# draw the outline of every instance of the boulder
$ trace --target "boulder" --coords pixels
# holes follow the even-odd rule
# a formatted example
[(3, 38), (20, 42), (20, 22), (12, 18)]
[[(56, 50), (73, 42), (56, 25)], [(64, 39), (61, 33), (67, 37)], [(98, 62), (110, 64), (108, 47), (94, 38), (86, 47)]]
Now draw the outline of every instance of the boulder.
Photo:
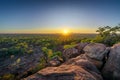
[(90, 57), (91, 58), (102, 61), (106, 54), (108, 53), (109, 49), (108, 50), (104, 44), (96, 43), (92, 43), (88, 44), (87, 46), (85, 46), (84, 50), (86, 55)]
[(108, 59), (105, 64), (102, 71), (103, 75), (105, 79), (106, 80), (120, 80), (120, 43), (118, 44), (116, 44), (112, 47), (111, 48), (110, 52), (108, 56)]
[(79, 55), (84, 53), (83, 48), (90, 43), (79, 43), (73, 48), (65, 49), (63, 52), (63, 57), (65, 61), (71, 58), (73, 58)]
[(104, 44), (98, 43), (92, 43), (88, 44), (87, 46), (85, 46), (84, 50), (85, 54), (80, 56), (80, 58), (86, 59), (93, 63), (98, 69), (101, 69), (102, 68), (108, 53), (110, 50), (110, 48), (105, 46)]
[(80, 60), (75, 61), (74, 64), (62, 64), (61, 66), (57, 67), (48, 67), (44, 69), (40, 70), (40, 71), (33, 75), (23, 79), (24, 80), (103, 80), (100, 73), (97, 69), (92, 63), (87, 60), (80, 59)]
[(84, 53), (83, 49), (86, 45), (90, 44), (86, 42), (87, 43), (79, 43), (75, 46), (76, 50), (77, 48), (79, 53), (80, 54)]
[(65, 49), (62, 54), (63, 54), (63, 59), (66, 61), (71, 58), (75, 57), (79, 55), (78, 49), (72, 48), (68, 48), (70, 49)]
[(98, 69), (102, 69), (101, 68), (103, 64), (103, 62), (95, 59), (90, 58), (90, 57), (85, 54), (80, 54), (82, 55), (75, 57), (77, 58), (73, 58), (69, 60), (66, 62), (64, 63), (67, 64), (71, 64), (76, 61), (82, 59), (87, 60), (97, 67)]

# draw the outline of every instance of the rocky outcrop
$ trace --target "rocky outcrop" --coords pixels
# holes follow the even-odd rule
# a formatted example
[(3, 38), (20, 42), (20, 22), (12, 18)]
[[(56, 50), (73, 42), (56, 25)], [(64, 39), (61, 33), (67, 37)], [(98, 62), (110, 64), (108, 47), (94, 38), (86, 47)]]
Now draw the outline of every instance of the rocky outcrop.
[(105, 79), (106, 80), (120, 80), (120, 43), (118, 44), (116, 44), (112, 47), (111, 48), (110, 52), (108, 56), (108, 60), (107, 60), (103, 69), (102, 72)]
[[(24, 80), (104, 80), (120, 80), (120, 62), (119, 64), (120, 58), (120, 44), (116, 44), (112, 47), (107, 47), (103, 44), (97, 43), (90, 43), (86, 45), (81, 49), (83, 50), (78, 50), (82, 48), (76, 47), (65, 50), (66, 51), (66, 55), (63, 56), (68, 58), (66, 58), (67, 61), (60, 65), (61, 66), (55, 67), (48, 67), (41, 70), (35, 74), (23, 79)], [(72, 58), (74, 57), (67, 57), (73, 55), (73, 53), (78, 55), (79, 56)], [(70, 51), (72, 52), (69, 52)], [(80, 53), (81, 52), (83, 53)]]
[(70, 59), (68, 59), (72, 57), (69, 57), (73, 55), (73, 53), (76, 54), (78, 53), (79, 55), (78, 49), (74, 48), (67, 49), (63, 52), (65, 53), (66, 51), (66, 56), (64, 53), (64, 58), (65, 56), (67, 61), (60, 66), (56, 67), (48, 67), (42, 70), (41, 70), (37, 73), (24, 79), (25, 80), (35, 80), (39, 79), (50, 80), (103, 80), (101, 74), (97, 68), (97, 65), (102, 66), (102, 61), (105, 56), (106, 52), (107, 54), (106, 47), (106, 46), (102, 44), (96, 43), (91, 43), (89, 44), (83, 47), (85, 48), (83, 49), (85, 53), (80, 55), (75, 58)]
[(102, 66), (104, 62), (105, 61), (103, 61), (105, 57), (106, 57), (108, 52), (109, 52), (110, 48), (105, 46), (104, 44), (96, 43), (91, 43), (87, 45), (84, 49), (85, 54), (81, 57), (90, 61), (95, 65), (96, 65), (96, 67), (100, 69)]
[(73, 58), (79, 55), (84, 53), (83, 48), (89, 43), (81, 43), (77, 44), (74, 48), (65, 49), (63, 52), (63, 59), (66, 61), (71, 58)]
[(75, 61), (74, 63), (67, 65), (69, 64), (64, 64), (58, 67), (48, 67), (44, 69), (41, 70), (35, 74), (24, 79), (22, 80), (103, 80), (100, 73), (97, 69), (93, 64), (86, 60), (80, 59), (79, 61)]
[(110, 48), (108, 48), (104, 45), (99, 43), (91, 43), (89, 44), (83, 49), (85, 53), (80, 55), (80, 56), (75, 57), (77, 58), (73, 58), (67, 61), (69, 62), (66, 63), (71, 62), (81, 59), (87, 60), (91, 62), (99, 69), (101, 69), (101, 68), (103, 65), (104, 61), (103, 61), (105, 57), (106, 57), (108, 52), (109, 52)]

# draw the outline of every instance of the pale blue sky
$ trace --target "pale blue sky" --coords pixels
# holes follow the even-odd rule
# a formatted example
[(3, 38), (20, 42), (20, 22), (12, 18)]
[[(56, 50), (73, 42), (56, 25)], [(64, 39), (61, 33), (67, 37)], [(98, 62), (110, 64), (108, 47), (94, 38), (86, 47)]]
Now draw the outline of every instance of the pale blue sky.
[(15, 0), (7, 1), (1, 0), (0, 3), (0, 33), (29, 33), (31, 32), (36, 33), (59, 32), (61, 32), (58, 30), (61, 30), (65, 28), (71, 29), (72, 32), (83, 33), (87, 33), (85, 32), (91, 33), (95, 32), (96, 29), (101, 26), (107, 26), (105, 25), (113, 26), (118, 25), (116, 24), (120, 23), (120, 1), (118, 0), (76, 0), (55, 0), (57, 1), (52, 0), (48, 1), (28, 0)]

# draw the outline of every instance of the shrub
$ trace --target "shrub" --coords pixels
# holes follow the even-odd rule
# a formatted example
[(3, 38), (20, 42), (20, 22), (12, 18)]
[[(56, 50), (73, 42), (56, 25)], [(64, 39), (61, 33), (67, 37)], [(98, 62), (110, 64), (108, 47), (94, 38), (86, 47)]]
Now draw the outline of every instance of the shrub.
[(9, 73), (10, 74), (6, 74), (1, 77), (2, 79), (0, 80), (14, 80), (15, 76), (14, 75)]
[(17, 64), (21, 62), (21, 59), (19, 57), (16, 61)]
[(45, 54), (47, 50), (47, 47), (42, 47), (42, 50)]
[(42, 51), (43, 51), (47, 60), (49, 60), (53, 54), (53, 53), (52, 49), (48, 49), (47, 47), (42, 47)]
[(104, 42), (104, 38), (99, 35), (97, 35), (92, 41), (92, 42), (103, 43)]
[(51, 58), (52, 54), (53, 56), (53, 51), (50, 49), (48, 49), (47, 52), (48, 58)]
[(84, 38), (86, 39), (83, 39), (80, 41), (84, 43), (85, 42), (91, 42), (93, 40), (89, 38)]
[(64, 45), (64, 47), (62, 48), (67, 49), (75, 47), (75, 44), (70, 44), (72, 45)]
[(1, 48), (0, 51), (2, 54), (0, 54), (0, 57), (6, 57), (6, 56), (8, 53), (8, 48)]
[(55, 51), (51, 57), (52, 58), (57, 57), (55, 56), (62, 57), (62, 53), (59, 51), (56, 52)]
[(33, 50), (31, 49), (26, 52), (29, 54), (33, 53)]
[(45, 58), (41, 57), (39, 63), (40, 64), (37, 64), (35, 68), (34, 68), (29, 72), (34, 73), (40, 70), (41, 69), (46, 67), (46, 62)]

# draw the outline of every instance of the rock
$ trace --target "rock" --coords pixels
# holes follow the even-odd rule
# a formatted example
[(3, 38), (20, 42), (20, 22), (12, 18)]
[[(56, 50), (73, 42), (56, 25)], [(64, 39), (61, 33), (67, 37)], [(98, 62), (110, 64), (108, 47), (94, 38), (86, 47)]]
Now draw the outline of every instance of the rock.
[(71, 58), (78, 56), (79, 54), (78, 50), (74, 48), (68, 48), (70, 49), (65, 49), (63, 52), (63, 58), (65, 61)]
[(110, 50), (110, 48), (105, 46), (104, 44), (96, 43), (91, 43), (87, 45), (87, 47), (86, 45), (84, 49), (85, 53), (83, 56), (80, 57), (88, 60), (94, 64), (98, 69), (101, 69), (103, 65), (103, 64), (105, 61), (105, 59), (107, 55)]
[(79, 43), (73, 48), (65, 49), (63, 52), (63, 57), (65, 60), (65, 61), (71, 58), (73, 58), (79, 55), (84, 53), (83, 48), (88, 44), (90, 43)]
[[(87, 44), (83, 46), (84, 48), (82, 51), (82, 46), (81, 48), (79, 43), (79, 47), (77, 46), (74, 48), (72, 48), (64, 50), (63, 55), (63, 56), (66, 61), (66, 62), (59, 66), (55, 67), (48, 67), (44, 69), (41, 70), (35, 74), (32, 75), (28, 77), (23, 79), (24, 80), (103, 80), (101, 74), (98, 69), (100, 69), (101, 68), (103, 64), (103, 60), (106, 56), (107, 52), (108, 54), (109, 49), (109, 47), (108, 49), (105, 45), (98, 43), (89, 43), (91, 44)], [(58, 59), (55, 59), (55, 63), (57, 60)], [(83, 54), (81, 53), (86, 52)], [(53, 61), (54, 63), (54, 60)]]
[(109, 51), (104, 44), (96, 43), (92, 43), (88, 44), (87, 46), (85, 46), (84, 50), (86, 55), (90, 57), (91, 58), (102, 61), (108, 51)]
[(79, 53), (80, 54), (84, 53), (83, 49), (86, 45), (90, 44), (86, 42), (87, 43), (79, 43), (75, 46), (76, 50), (77, 48)]
[(40, 70), (40, 71), (33, 75), (23, 79), (24, 80), (103, 80), (100, 73), (97, 69), (92, 63), (87, 60), (85, 60), (81, 59), (76, 61), (72, 64), (62, 64), (61, 66), (57, 67), (48, 67), (44, 69)]
[(120, 43), (118, 44), (116, 44), (112, 47), (111, 48), (110, 52), (108, 56), (108, 59), (105, 64), (102, 71), (103, 75), (106, 80), (120, 80)]
[[(98, 73), (99, 73), (99, 72), (95, 65), (90, 61), (86, 59), (84, 59), (79, 56), (78, 57), (70, 59), (70, 60), (62, 64), (68, 64), (66, 65), (73, 64), (77, 65), (83, 67), (85, 68), (83, 69), (89, 69)], [(93, 68), (93, 69), (92, 70), (92, 68)]]
[(64, 61), (59, 57), (57, 56), (55, 57), (50, 60), (48, 65), (51, 66), (58, 66)]
[(66, 62), (64, 63), (66, 64), (70, 64), (71, 62), (71, 64), (76, 61), (82, 59), (87, 60), (93, 64), (99, 69), (101, 69), (101, 68), (103, 64), (103, 62), (95, 59), (90, 58), (90, 57), (85, 54), (80, 54), (82, 55), (75, 57), (77, 58), (73, 58), (69, 60)]

